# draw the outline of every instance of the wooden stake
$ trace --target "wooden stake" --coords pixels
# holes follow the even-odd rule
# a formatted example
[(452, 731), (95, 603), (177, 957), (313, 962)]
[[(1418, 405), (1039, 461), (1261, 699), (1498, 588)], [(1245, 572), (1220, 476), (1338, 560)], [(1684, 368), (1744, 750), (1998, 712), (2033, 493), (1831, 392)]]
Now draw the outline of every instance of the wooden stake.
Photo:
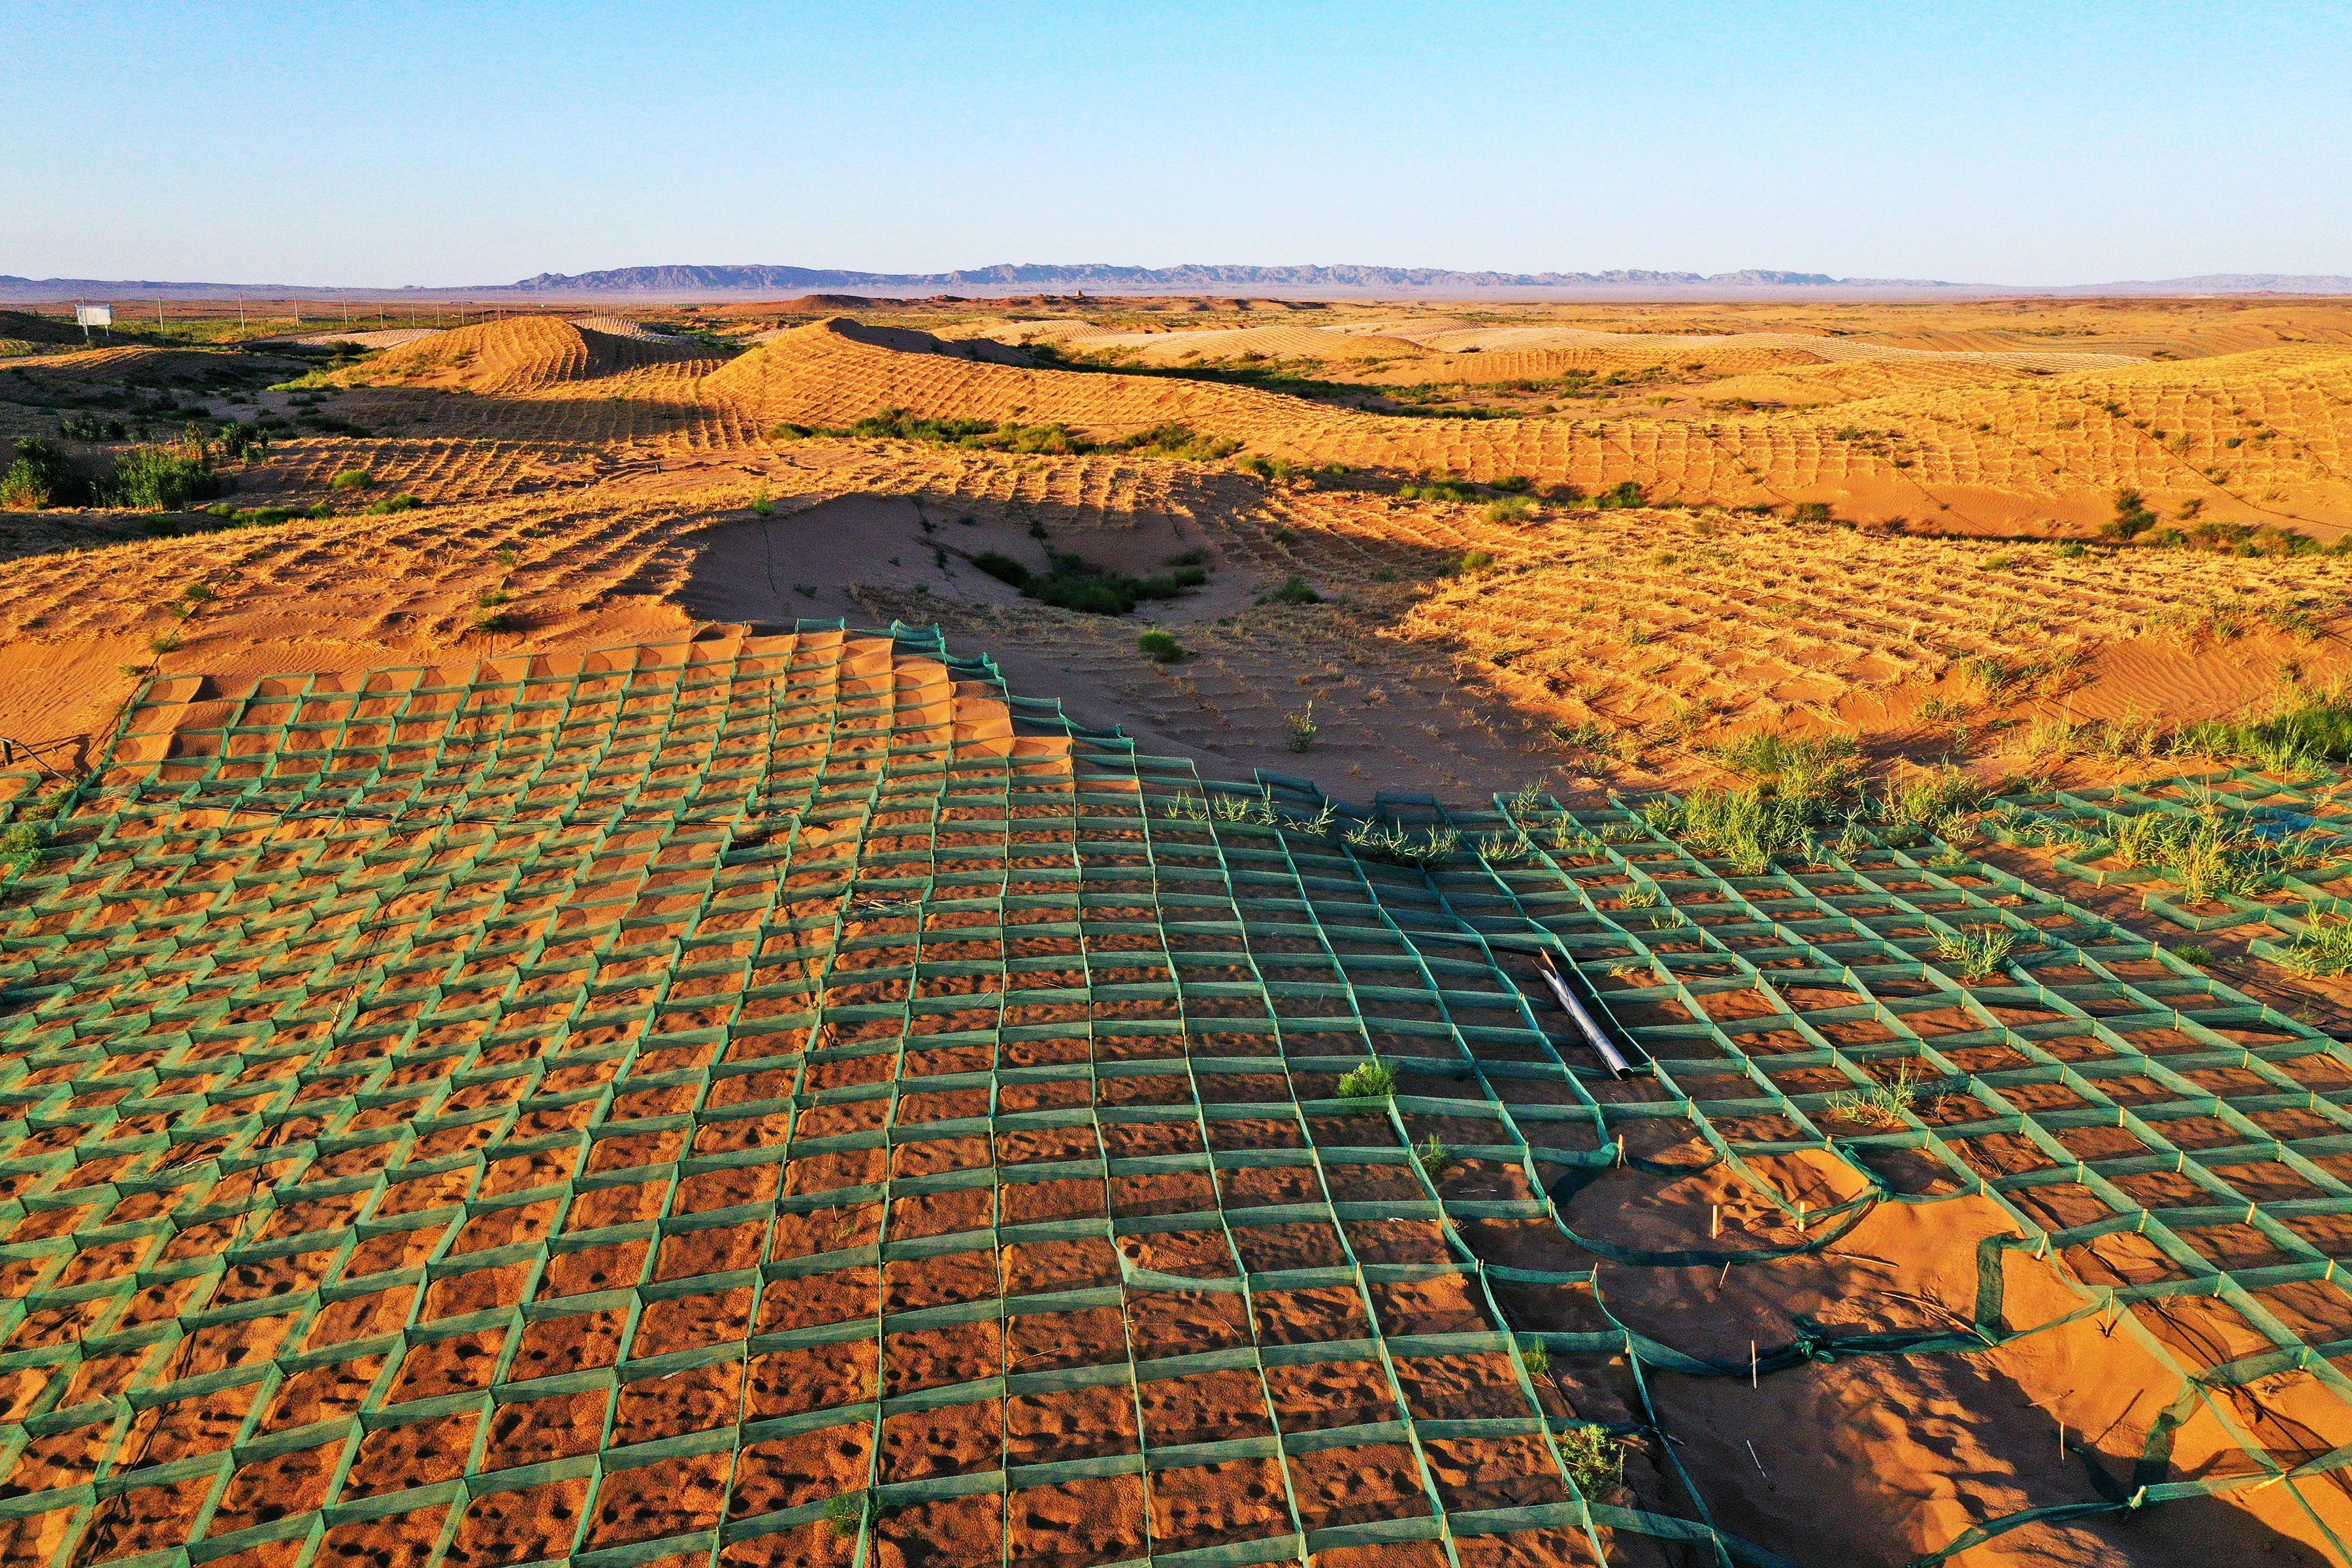
[(1757, 1342), (1751, 1339), (1751, 1388), (1760, 1387), (1759, 1380), (1759, 1355)]
[(1720, 1205), (1712, 1205), (1711, 1209), (1711, 1239), (1719, 1238), (1721, 1232), (1721, 1213)]

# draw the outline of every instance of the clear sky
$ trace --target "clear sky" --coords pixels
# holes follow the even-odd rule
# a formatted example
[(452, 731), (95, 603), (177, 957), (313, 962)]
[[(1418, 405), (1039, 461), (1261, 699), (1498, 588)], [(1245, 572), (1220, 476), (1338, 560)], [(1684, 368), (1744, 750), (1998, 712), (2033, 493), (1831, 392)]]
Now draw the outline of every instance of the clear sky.
[(1517, 270), (1799, 268), (1836, 274), (2054, 285), (2232, 271), (2352, 273), (2352, 4), (2122, 4), (1433, 3), (1187, 0), (1186, 4), (694, 4), (97, 3), (0, 0), (0, 274), (346, 285), (467, 285), (633, 264), (758, 262), (913, 272), (1012, 261), (1370, 263)]

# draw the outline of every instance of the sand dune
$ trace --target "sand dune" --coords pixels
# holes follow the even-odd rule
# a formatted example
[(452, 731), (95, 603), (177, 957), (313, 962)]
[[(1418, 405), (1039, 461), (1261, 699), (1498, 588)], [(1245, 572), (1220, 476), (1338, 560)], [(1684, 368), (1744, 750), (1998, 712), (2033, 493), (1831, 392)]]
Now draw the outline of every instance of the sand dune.
[(624, 332), (604, 331), (546, 316), (519, 316), (440, 332), (393, 349), (363, 365), (337, 374), (341, 384), (392, 383), (508, 395), (609, 375), (653, 365), (718, 358), (698, 345), (662, 338), (638, 330)]
[[(2169, 507), (2195, 500), (2206, 518), (2340, 527), (2352, 520), (2352, 489), (2341, 477), (2352, 417), (2352, 353), (2320, 347), (2278, 349), (2176, 364), (2116, 363), (2073, 373), (1885, 395), (1814, 416), (1465, 418), (1377, 416), (1249, 388), (1165, 377), (1013, 367), (963, 358), (975, 345), (833, 320), (790, 331), (706, 378), (706, 395), (737, 404), (752, 420), (835, 426), (895, 406), (929, 416), (1064, 424), (1093, 437), (1119, 436), (1171, 420), (1281, 458), (1410, 472), (1444, 471), (1486, 481), (1510, 475), (1596, 489), (1632, 480), (1653, 496), (1743, 504), (1822, 500), (1860, 520), (1898, 515), (1960, 530), (2084, 530), (2107, 516), (2117, 487), (2137, 487)], [(2000, 364), (2001, 355), (1932, 356), (1880, 352), (1856, 360), (1890, 366), (1890, 381), (1914, 365)]]

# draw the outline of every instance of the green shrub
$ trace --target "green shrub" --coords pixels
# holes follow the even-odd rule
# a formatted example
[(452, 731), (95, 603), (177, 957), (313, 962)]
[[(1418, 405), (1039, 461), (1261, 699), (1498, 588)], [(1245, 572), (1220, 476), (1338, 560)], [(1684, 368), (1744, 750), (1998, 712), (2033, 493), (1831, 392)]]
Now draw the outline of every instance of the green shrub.
[(337, 472), (330, 481), (331, 489), (341, 491), (351, 491), (371, 488), (376, 480), (371, 470), (357, 468), (348, 468)]
[(2156, 525), (2158, 519), (2146, 505), (2141, 491), (2126, 487), (2118, 489), (2114, 498), (2114, 518), (2099, 529), (2102, 537), (2131, 541)]
[(184, 443), (176, 446), (142, 446), (131, 448), (118, 458), (112, 474), (99, 487), (100, 497), (107, 504), (130, 509), (180, 511), (220, 493), (226, 485), (213, 471), (209, 453), (199, 444)]
[(1186, 657), (1186, 651), (1175, 637), (1167, 631), (1155, 628), (1141, 633), (1138, 640), (1139, 651), (1150, 661), (1165, 665), (1179, 662)]
[(422, 508), (425, 503), (413, 493), (402, 492), (373, 503), (363, 510), (367, 515), (385, 515), (400, 513)]
[(1524, 496), (1513, 495), (1498, 499), (1489, 503), (1485, 510), (1484, 516), (1487, 521), (1501, 524), (1521, 524), (1532, 521), (1538, 514), (1537, 503)]
[(1271, 604), (1303, 605), (1321, 602), (1321, 595), (1307, 584), (1301, 575), (1292, 574), (1278, 587), (1260, 595), (1255, 603), (1263, 605)]
[(984, 573), (1017, 589), (1025, 589), (1032, 576), (1029, 569), (1016, 560), (999, 552), (988, 551), (972, 557), (973, 564)]
[(1639, 482), (1629, 479), (1621, 482), (1596, 498), (1594, 504), (1603, 510), (1636, 509), (1647, 504), (1644, 489)]
[(1393, 1070), (1384, 1063), (1375, 1061), (1348, 1071), (1339, 1081), (1338, 1091), (1340, 1098), (1351, 1100), (1385, 1100), (1395, 1095), (1398, 1079)]
[(1597, 1426), (1577, 1426), (1557, 1434), (1556, 1442), (1570, 1476), (1580, 1494), (1589, 1500), (1604, 1500), (1622, 1485), (1624, 1461), (1622, 1443), (1609, 1433)]

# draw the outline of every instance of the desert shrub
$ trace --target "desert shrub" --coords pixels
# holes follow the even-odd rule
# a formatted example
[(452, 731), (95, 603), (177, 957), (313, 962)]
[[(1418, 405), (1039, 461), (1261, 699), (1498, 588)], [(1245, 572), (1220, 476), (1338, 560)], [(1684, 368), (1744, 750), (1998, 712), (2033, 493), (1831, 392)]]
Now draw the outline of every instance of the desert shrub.
[(1534, 520), (1538, 514), (1536, 503), (1526, 496), (1509, 495), (1492, 501), (1485, 508), (1484, 516), (1487, 521), (1501, 524), (1522, 524)]
[(1260, 595), (1256, 602), (1260, 605), (1278, 604), (1290, 605), (1305, 605), (1321, 602), (1321, 595), (1307, 584), (1302, 576), (1292, 574), (1278, 587)]
[(1155, 628), (1142, 632), (1138, 640), (1139, 651), (1149, 659), (1155, 663), (1171, 664), (1181, 661), (1186, 655), (1186, 650), (1173, 635), (1164, 630)]
[(1801, 503), (1794, 508), (1793, 520), (1799, 523), (1811, 524), (1826, 524), (1833, 521), (1831, 506), (1827, 502), (1812, 501)]
[(2114, 518), (2099, 529), (2102, 537), (2129, 541), (2157, 525), (2158, 518), (2146, 505), (2143, 495), (2136, 489), (2126, 487), (2118, 489), (2114, 498)]
[(1448, 501), (1458, 503), (1473, 503), (1482, 499), (1483, 493), (1479, 487), (1469, 481), (1446, 477), (1433, 479), (1426, 479), (1400, 487), (1399, 494), (1402, 499)]
[(183, 443), (172, 446), (142, 446), (131, 448), (117, 459), (113, 471), (99, 487), (100, 497), (107, 504), (137, 510), (180, 510), (220, 493), (226, 485), (212, 469), (210, 453), (199, 443)]
[(16, 458), (0, 474), (0, 510), (33, 510), (54, 505), (64, 506), (86, 503), (90, 497), (89, 485), (44, 441), (27, 440), (17, 443)]
[(988, 574), (1018, 589), (1026, 587), (1033, 576), (1029, 569), (1018, 561), (999, 552), (988, 551), (972, 557), (973, 564)]
[(338, 472), (330, 479), (330, 488), (334, 490), (346, 491), (363, 489), (373, 486), (376, 480), (371, 470), (360, 468), (347, 468)]
[(1397, 1089), (1397, 1078), (1392, 1068), (1382, 1063), (1375, 1061), (1350, 1070), (1339, 1080), (1338, 1091), (1340, 1098), (1353, 1100), (1384, 1100), (1393, 1096)]
[(1603, 510), (1618, 510), (1640, 508), (1647, 504), (1644, 489), (1639, 482), (1629, 479), (1621, 482), (1594, 499), (1594, 504)]
[(1196, 460), (1212, 460), (1224, 458), (1239, 450), (1242, 443), (1233, 439), (1200, 436), (1182, 424), (1166, 423), (1116, 443), (1118, 447), (1131, 450), (1150, 450), (1173, 458)]
[(414, 493), (402, 492), (370, 504), (364, 510), (368, 515), (388, 515), (421, 509), (425, 503)]
[(1284, 716), (1285, 738), (1288, 749), (1295, 752), (1304, 752), (1311, 747), (1319, 732), (1319, 727), (1313, 719), (1313, 703), (1309, 701), (1303, 711), (1288, 713)]
[(1556, 1439), (1561, 1458), (1579, 1493), (1589, 1500), (1606, 1499), (1622, 1485), (1624, 1461), (1622, 1445), (1608, 1432), (1597, 1426), (1577, 1426), (1559, 1433)]

